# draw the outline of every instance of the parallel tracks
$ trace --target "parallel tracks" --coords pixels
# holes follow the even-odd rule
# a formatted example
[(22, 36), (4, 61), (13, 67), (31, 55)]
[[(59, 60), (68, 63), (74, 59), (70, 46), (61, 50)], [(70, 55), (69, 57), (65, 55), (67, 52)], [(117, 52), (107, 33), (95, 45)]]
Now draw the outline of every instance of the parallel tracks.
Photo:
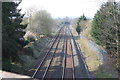
[[(46, 78), (48, 73), (51, 68), (52, 65), (51, 65), (55, 57), (54, 57), (58, 48), (58, 45), (60, 45), (60, 41), (62, 41), (61, 38), (63, 38), (64, 35), (63, 45), (62, 45), (64, 49), (64, 54), (61, 65), (62, 68), (61, 79), (64, 80), (64, 78), (72, 78), (74, 80), (75, 76), (75, 68), (74, 63), (75, 65), (74, 61), (73, 48), (71, 42), (71, 38), (69, 37), (73, 35), (72, 34), (69, 28), (67, 27), (62, 27), (56, 36), (56, 37), (53, 42), (50, 48), (40, 63), (36, 70), (32, 76), (32, 78), (39, 78), (37, 77), (35, 76), (39, 76), (41, 68), (44, 66), (46, 59), (50, 53), (51, 55), (51, 58), (50, 56), (49, 60), (47, 64), (47, 67), (45, 68), (44, 73), (42, 76), (43, 77), (38, 77), (40, 78), (43, 80)], [(52, 51), (52, 50), (54, 47), (54, 51)], [(52, 54), (51, 54), (51, 50), (52, 52)]]
[(54, 45), (60, 34), (60, 32), (62, 28), (61, 28), (56, 37), (55, 38), (55, 39), (50, 48), (44, 57), (41, 62), (32, 76), (32, 78), (35, 78), (35, 76), (42, 65), (46, 58), (49, 53)]
[(54, 57), (54, 53), (55, 54), (60, 41), (61, 37), (61, 35), (59, 35), (59, 39), (56, 46), (53, 54), (52, 53), (52, 57), (51, 57), (49, 62), (48, 65), (47, 69), (45, 71), (44, 76), (43, 74), (42, 80), (44, 79), (48, 71), (52, 61)]
[(72, 78), (74, 80), (74, 61), (73, 56), (72, 45), (70, 39), (71, 41), (70, 34), (67, 26), (66, 32), (67, 30), (66, 34), (65, 45), (65, 50), (64, 54), (65, 52), (64, 57), (64, 61), (63, 59), (64, 62), (64, 64), (63, 69), (64, 67), (63, 71), (62, 80), (64, 80), (64, 78)]

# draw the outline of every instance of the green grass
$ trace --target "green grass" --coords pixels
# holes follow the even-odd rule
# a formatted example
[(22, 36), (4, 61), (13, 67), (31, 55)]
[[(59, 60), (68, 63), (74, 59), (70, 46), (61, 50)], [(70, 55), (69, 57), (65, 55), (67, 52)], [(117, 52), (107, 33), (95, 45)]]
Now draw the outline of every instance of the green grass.
[(12, 62), (9, 60), (4, 60), (4, 66), (3, 66), (5, 71), (13, 72), (16, 73), (21, 74), (25, 74), (27, 70), (28, 71), (31, 67), (33, 64), (34, 66), (34, 64), (39, 58), (40, 54), (42, 54), (42, 52), (40, 52), (41, 50), (47, 46), (50, 41), (50, 39), (49, 38), (45, 38), (43, 39), (38, 40), (34, 43), (30, 43), (30, 44), (25, 46), (23, 50), (24, 51), (19, 51), (19, 55), (18, 53), (20, 60), (21, 61)]
[(112, 78), (112, 75), (105, 70), (102, 66), (99, 66), (98, 69), (93, 72), (94, 76), (97, 78)]
[(22, 67), (22, 66), (16, 64), (12, 64), (11, 72), (19, 73), (20, 74), (24, 74), (25, 72), (25, 71)]

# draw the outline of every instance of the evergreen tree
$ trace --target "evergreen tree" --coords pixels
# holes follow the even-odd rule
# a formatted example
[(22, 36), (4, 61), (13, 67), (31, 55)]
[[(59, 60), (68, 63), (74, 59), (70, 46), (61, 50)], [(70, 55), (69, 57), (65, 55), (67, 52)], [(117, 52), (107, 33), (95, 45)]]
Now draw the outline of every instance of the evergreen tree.
[(83, 16), (81, 16), (81, 20), (87, 20), (87, 19), (83, 13)]
[(78, 20), (76, 30), (79, 36), (81, 29), (81, 25), (80, 27), (79, 22)]
[(19, 61), (19, 58), (17, 52), (22, 49), (22, 47), (26, 45), (28, 43), (26, 42), (25, 41), (23, 37), (25, 33), (24, 29), (28, 26), (27, 25), (23, 25), (19, 24), (21, 23), (24, 16), (25, 15), (21, 15), (20, 13), (21, 9), (17, 9), (17, 8), (20, 3), (19, 1), (19, 3), (11, 2), (3, 2), (2, 5), (2, 55), (3, 69), (6, 70), (10, 71), (12, 61), (13, 62)]
[[(108, 53), (112, 55), (113, 58), (114, 56), (115, 60), (117, 60), (119, 61), (116, 61), (116, 64), (120, 71), (120, 56), (119, 58), (120, 54), (119, 55), (120, 50), (118, 49), (120, 46), (119, 41), (119, 37), (118, 37), (120, 29), (119, 30), (120, 26), (120, 14), (118, 10), (118, 4), (115, 2), (107, 2), (107, 3), (102, 5), (99, 11), (98, 10), (93, 20), (92, 26), (92, 30), (91, 34), (98, 44), (99, 44), (105, 47)], [(117, 59), (116, 58), (117, 56)]]
[(77, 30), (78, 36), (80, 34), (81, 30), (80, 22), (82, 21), (86, 21), (87, 19), (84, 15), (83, 13), (83, 16), (82, 16), (78, 19), (76, 27), (76, 32)]

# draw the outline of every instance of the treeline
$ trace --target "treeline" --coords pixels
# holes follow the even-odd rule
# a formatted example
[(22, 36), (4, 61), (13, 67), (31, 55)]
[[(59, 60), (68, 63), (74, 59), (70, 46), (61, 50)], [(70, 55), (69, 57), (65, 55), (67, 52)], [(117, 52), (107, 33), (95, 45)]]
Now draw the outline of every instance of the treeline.
[(11, 71), (12, 63), (21, 62), (19, 57), (18, 55), (18, 51), (21, 51), (23, 47), (24, 46), (28, 44), (28, 42), (24, 40), (23, 36), (25, 35), (25, 31), (23, 30), (27, 27), (27, 23), (26, 25), (19, 24), (21, 23), (24, 16), (24, 14), (20, 14), (21, 9), (17, 9), (17, 8), (20, 3), (19, 1), (19, 3), (11, 2), (3, 2), (2, 5), (2, 69), (4, 70)]
[[(25, 16), (25, 14), (22, 14), (20, 13), (21, 9), (17, 9), (19, 5), (22, 2), (2, 2), (2, 68), (3, 70), (15, 72), (20, 73), (25, 73), (22, 71), (24, 71), (28, 68), (25, 66), (30, 66), (29, 64), (30, 63), (31, 64), (34, 58), (36, 59), (37, 58), (33, 56), (35, 55), (33, 54), (39, 55), (38, 53), (34, 53), (34, 47), (31, 46), (32, 44), (33, 46), (35, 45), (35, 41), (34, 43), (30, 41), (33, 41), (34, 37), (28, 36), (30, 39), (31, 40), (25, 39), (25, 34), (29, 31), (36, 35), (39, 39), (41, 34), (42, 34), (47, 36), (51, 34), (54, 27), (54, 21), (51, 16), (47, 11), (43, 10), (37, 11), (33, 14), (29, 13), (31, 14), (27, 19)], [(46, 42), (42, 41), (42, 45), (43, 43), (44, 42), (44, 47), (47, 42)], [(27, 62), (28, 57), (29, 58), (29, 62), (28, 64)], [(40, 41), (38, 41), (39, 43), (40, 45)], [(26, 21), (22, 21), (25, 20), (26, 19)]]
[(91, 33), (92, 36), (95, 40), (97, 44), (102, 45), (111, 56), (112, 57), (113, 57), (116, 62), (115, 65), (116, 63), (116, 68), (119, 72), (120, 70), (120, 48), (119, 50), (120, 46), (120, 41), (119, 43), (120, 39), (120, 11), (119, 6), (117, 2), (108, 2), (104, 4), (103, 4), (100, 9), (101, 10), (98, 10), (94, 17), (92, 24), (92, 28)]

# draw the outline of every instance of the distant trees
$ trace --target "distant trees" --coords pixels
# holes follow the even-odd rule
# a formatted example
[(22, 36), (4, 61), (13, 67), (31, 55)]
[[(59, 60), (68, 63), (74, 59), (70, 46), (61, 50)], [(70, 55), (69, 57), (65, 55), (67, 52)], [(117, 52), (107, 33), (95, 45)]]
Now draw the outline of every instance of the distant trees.
[(27, 43), (24, 39), (23, 37), (25, 33), (24, 29), (28, 26), (27, 25), (23, 25), (19, 24), (21, 23), (24, 16), (25, 15), (21, 15), (20, 13), (21, 9), (17, 9), (17, 8), (20, 3), (19, 1), (19, 3), (11, 2), (3, 2), (2, 5), (2, 63), (3, 61), (2, 67), (5, 71), (6, 70), (10, 71), (11, 69), (11, 63), (13, 62), (20, 61), (19, 56), (18, 58), (17, 52), (23, 48), (23, 45), (24, 47)]
[(86, 20), (87, 20), (87, 19), (84, 14), (79, 18), (79, 22), (83, 20), (83, 21)]
[(81, 29), (81, 27), (78, 21), (77, 24), (76, 30), (79, 36)]
[(41, 34), (46, 35), (50, 35), (54, 26), (54, 21), (51, 16), (48, 12), (44, 10), (39, 10), (41, 11), (38, 11), (32, 15), (31, 20), (31, 22), (29, 22), (28, 26), (26, 30), (27, 30), (37, 35), (38, 36)]
[(82, 31), (80, 22), (82, 21), (86, 21), (87, 19), (84, 15), (83, 13), (83, 16), (80, 17), (77, 22), (76, 29), (76, 30), (78, 34), (79, 35), (81, 31)]
[(117, 62), (116, 61), (116, 66), (119, 71), (120, 69), (120, 52), (119, 47), (120, 49), (120, 42), (119, 44), (120, 38), (119, 39), (120, 33), (120, 13), (118, 7), (118, 3), (114, 2), (107, 2), (107, 3), (102, 5), (99, 11), (98, 10), (93, 20), (92, 27), (91, 35), (93, 36), (96, 41), (96, 43), (97, 43), (105, 47), (108, 53), (112, 55), (112, 57), (114, 57)]

